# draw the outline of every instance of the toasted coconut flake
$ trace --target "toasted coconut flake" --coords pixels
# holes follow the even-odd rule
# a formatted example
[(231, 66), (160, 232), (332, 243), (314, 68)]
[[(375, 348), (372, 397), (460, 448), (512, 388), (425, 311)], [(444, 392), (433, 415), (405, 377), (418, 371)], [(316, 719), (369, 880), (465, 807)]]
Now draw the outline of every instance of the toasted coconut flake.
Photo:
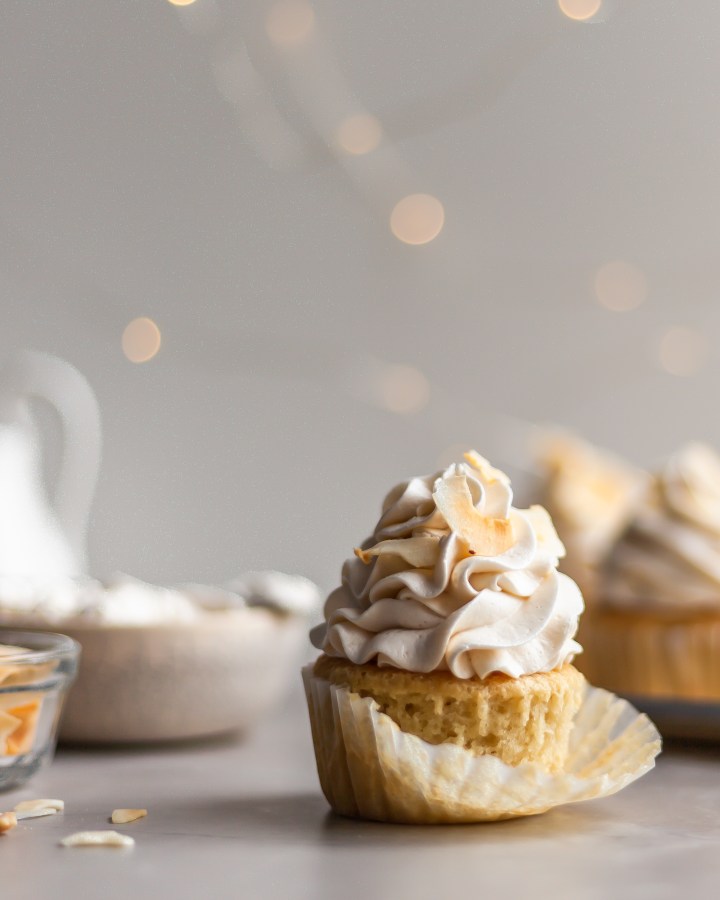
[(513, 532), (510, 520), (483, 516), (474, 505), (465, 474), (458, 468), (454, 473), (445, 475), (436, 482), (433, 498), (438, 509), (445, 519), (450, 529), (457, 534), (467, 546), (469, 551), (482, 556), (497, 556), (508, 550), (513, 544)]
[(485, 479), (490, 484), (499, 481), (505, 484), (509, 485), (510, 481), (508, 477), (505, 473), (491, 465), (488, 460), (483, 457), (475, 450), (471, 450), (463, 454), (464, 458), (469, 465), (477, 471), (481, 473)]
[(115, 809), (112, 813), (111, 820), (113, 824), (127, 824), (147, 816), (147, 809), (133, 809), (121, 808), (119, 809)]
[(40, 809), (23, 812), (17, 812), (16, 814), (18, 821), (34, 818), (52, 816), (56, 815), (58, 811), (52, 808), (38, 808)]
[[(8, 681), (19, 672), (22, 671), (23, 666), (11, 665), (0, 666), (0, 685)], [(12, 645), (8, 645), (0, 643), (0, 658), (7, 657), (28, 652), (25, 648)]]
[(539, 505), (533, 505), (529, 509), (522, 511), (530, 522), (539, 543), (546, 552), (559, 558), (563, 558), (566, 553), (565, 547), (559, 537), (549, 514), (545, 508)]
[(5, 696), (4, 708), (0, 709), (0, 755), (12, 756), (28, 752), (32, 747), (35, 735), (40, 708), (40, 701), (37, 694), (19, 695), (26, 701), (17, 706), (10, 705), (18, 699), (14, 693)]
[(15, 645), (11, 645), (0, 643), (0, 657), (26, 653), (28, 652), (28, 649)]
[(0, 710), (0, 755), (9, 755), (10, 752), (7, 745), (9, 740), (13, 734), (22, 724), (20, 719), (1, 709)]
[(21, 670), (21, 667), (15, 666), (9, 666), (0, 666), (0, 684), (2, 684), (6, 681), (8, 681), (15, 676), (17, 672)]
[(433, 566), (437, 559), (439, 541), (439, 537), (428, 535), (406, 538), (385, 540), (366, 550), (356, 548), (354, 552), (366, 565), (373, 558), (388, 554), (395, 554), (414, 567), (428, 567)]
[(53, 812), (60, 812), (64, 811), (64, 801), (57, 799), (30, 799), (19, 802), (13, 809), (17, 812), (34, 812), (42, 810), (47, 810)]
[(5, 755), (17, 755), (29, 752), (32, 748), (37, 726), (40, 709), (40, 699), (34, 699), (37, 695), (28, 695), (27, 701), (21, 705), (6, 709), (5, 712), (17, 720), (17, 724), (13, 731), (5, 737), (5, 744), (4, 751)]
[(101, 831), (90, 831), (78, 832), (68, 836), (59, 843), (65, 847), (103, 846), (114, 847), (128, 847), (133, 846), (135, 842), (132, 837), (112, 830), (105, 830)]
[(16, 827), (17, 823), (17, 818), (14, 812), (7, 812), (3, 813), (0, 813), (0, 834), (7, 832)]

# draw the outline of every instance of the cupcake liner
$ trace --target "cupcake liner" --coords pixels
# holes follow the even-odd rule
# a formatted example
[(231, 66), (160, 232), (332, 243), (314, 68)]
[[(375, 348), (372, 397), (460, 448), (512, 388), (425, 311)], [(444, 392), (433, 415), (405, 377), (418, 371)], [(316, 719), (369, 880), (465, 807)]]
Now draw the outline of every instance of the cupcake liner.
[(578, 660), (578, 668), (592, 681), (619, 693), (656, 697), (672, 697), (693, 700), (720, 700), (720, 616), (705, 616), (685, 621), (672, 621), (647, 615), (598, 610), (586, 614), (580, 638), (585, 651)]
[(340, 718), (335, 695), (329, 690), (330, 684), (326, 680), (314, 677), (311, 665), (302, 670), (303, 678), (310, 715), (312, 736), (321, 787), (326, 798), (335, 811), (345, 816), (359, 816), (359, 811), (348, 765), (343, 733), (340, 727), (335, 728), (334, 723)]
[(321, 786), (330, 806), (341, 815), (411, 824), (468, 823), (497, 820), (541, 813), (557, 805), (612, 795), (650, 770), (661, 747), (661, 738), (651, 721), (625, 701), (605, 691), (588, 686), (571, 734), (568, 759), (563, 771), (550, 773), (534, 762), (513, 767), (492, 756), (477, 756), (453, 744), (434, 745), (402, 731), (392, 719), (380, 712), (376, 702), (315, 676), (311, 664), (302, 671)]

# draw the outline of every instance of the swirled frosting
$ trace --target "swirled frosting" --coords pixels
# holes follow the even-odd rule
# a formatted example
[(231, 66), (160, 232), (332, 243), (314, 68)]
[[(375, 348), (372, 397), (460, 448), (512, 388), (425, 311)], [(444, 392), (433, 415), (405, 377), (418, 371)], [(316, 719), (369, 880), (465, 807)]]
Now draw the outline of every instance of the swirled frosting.
[(651, 489), (627, 529), (606, 557), (601, 570), (601, 596), (605, 604), (621, 608), (651, 609), (655, 612), (699, 611), (720, 608), (720, 457), (708, 446), (697, 442), (686, 446), (670, 458), (654, 479)]
[(650, 479), (648, 475), (612, 453), (596, 447), (571, 433), (556, 430), (545, 432), (537, 442), (536, 457), (544, 476), (543, 499), (569, 555), (577, 558), (584, 564), (595, 564), (601, 559), (627, 525)]
[(371, 661), (415, 672), (448, 670), (459, 678), (484, 677), (496, 671), (514, 677), (551, 670), (571, 660), (581, 648), (573, 639), (583, 607), (581, 592), (570, 578), (557, 572), (558, 561), (565, 551), (543, 507), (520, 510), (512, 507), (512, 490), (508, 478), (474, 453), (466, 455), (467, 462), (428, 476), (413, 478), (393, 488), (383, 501), (382, 514), (372, 535), (342, 568), (342, 585), (330, 594), (325, 605), (325, 622), (311, 632), (313, 644), (330, 656), (343, 657), (358, 665)]

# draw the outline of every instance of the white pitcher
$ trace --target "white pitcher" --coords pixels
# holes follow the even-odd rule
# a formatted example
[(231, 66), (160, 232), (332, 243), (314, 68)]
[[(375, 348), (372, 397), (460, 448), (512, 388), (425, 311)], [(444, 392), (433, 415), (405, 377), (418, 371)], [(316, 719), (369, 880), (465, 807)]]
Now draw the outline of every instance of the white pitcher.
[[(99, 468), (101, 448), (100, 414), (96, 398), (86, 379), (70, 363), (45, 354), (27, 351), (7, 363), (0, 371), (0, 575), (20, 575), (43, 579), (58, 576), (75, 576), (87, 573), (87, 524)], [(52, 507), (44, 486), (38, 433), (28, 401), (31, 397), (50, 403), (60, 417), (63, 437), (62, 459)]]

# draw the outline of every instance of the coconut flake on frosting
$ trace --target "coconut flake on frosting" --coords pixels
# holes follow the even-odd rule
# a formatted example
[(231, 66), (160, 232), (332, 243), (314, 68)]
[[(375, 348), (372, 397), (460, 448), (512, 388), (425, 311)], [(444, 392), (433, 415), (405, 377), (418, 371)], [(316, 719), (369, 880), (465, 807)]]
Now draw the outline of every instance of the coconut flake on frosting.
[(720, 457), (708, 445), (691, 442), (670, 458), (655, 477), (652, 487), (627, 529), (607, 555), (601, 570), (601, 596), (604, 604), (620, 608), (651, 609), (655, 612), (697, 611), (720, 608)]
[(564, 549), (546, 512), (539, 506), (524, 511), (513, 507), (510, 479), (473, 451), (462, 462), (434, 475), (413, 478), (393, 488), (383, 502), (381, 517), (372, 535), (343, 566), (341, 586), (331, 593), (325, 604), (325, 622), (310, 633), (315, 646), (331, 656), (343, 657), (358, 665), (371, 661), (415, 672), (448, 670), (460, 678), (483, 677), (498, 671), (513, 677), (552, 670), (570, 661), (582, 648), (573, 640), (584, 604), (579, 589), (571, 579), (556, 570)]

